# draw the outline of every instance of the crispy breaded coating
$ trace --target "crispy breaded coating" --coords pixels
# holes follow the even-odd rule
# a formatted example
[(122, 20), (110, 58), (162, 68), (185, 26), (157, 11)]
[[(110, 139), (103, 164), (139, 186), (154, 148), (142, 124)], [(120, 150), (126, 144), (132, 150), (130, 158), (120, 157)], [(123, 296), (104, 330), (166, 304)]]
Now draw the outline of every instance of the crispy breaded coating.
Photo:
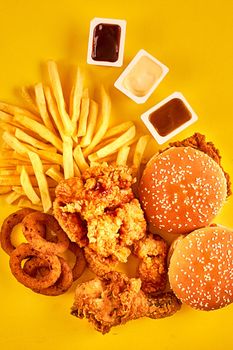
[(115, 271), (116, 267), (119, 262), (114, 256), (109, 256), (105, 258), (101, 256), (94, 251), (88, 247), (85, 247), (84, 250), (85, 258), (88, 266), (90, 270), (98, 276), (100, 277), (104, 276), (107, 272)]
[(140, 291), (141, 283), (139, 279), (130, 279), (124, 275), (115, 271), (116, 272), (111, 272), (105, 275), (101, 280), (97, 278), (88, 282), (84, 283), (78, 286), (75, 293), (75, 299), (71, 313), (80, 318), (86, 317), (94, 326), (99, 331), (103, 333), (108, 333), (112, 326), (123, 324), (132, 319), (138, 318), (148, 310), (147, 301), (142, 292)]
[(98, 166), (89, 168), (83, 173), (81, 177), (76, 177), (61, 181), (56, 188), (55, 208), (60, 205), (62, 212), (81, 213), (83, 219), (86, 220), (91, 219), (97, 215), (103, 215), (106, 210), (112, 210), (122, 204), (127, 203), (133, 199), (134, 197), (131, 186), (135, 181), (132, 175), (132, 170), (125, 166), (116, 166), (104, 164)]
[(130, 247), (134, 242), (140, 239), (144, 236), (146, 229), (146, 223), (142, 209), (138, 200), (134, 198), (131, 186), (135, 181), (132, 175), (132, 170), (126, 166), (116, 166), (104, 164), (86, 170), (81, 177), (73, 178), (66, 180), (60, 182), (56, 190), (56, 198), (54, 204), (54, 214), (60, 224), (71, 240), (77, 242), (81, 247), (86, 246), (99, 255), (98, 259), (100, 262), (102, 258), (115, 258), (119, 261), (126, 262), (131, 252)]
[(79, 318), (87, 318), (93, 325), (96, 329), (104, 334), (110, 331), (111, 327), (126, 323), (127, 321), (146, 316), (153, 318), (160, 318), (170, 316), (180, 309), (180, 303), (176, 298), (173, 293), (165, 293), (156, 297), (147, 298), (145, 294), (141, 290), (141, 283), (140, 279), (130, 278), (123, 274), (115, 271), (107, 274), (101, 278), (96, 278), (90, 281), (78, 285), (76, 289), (74, 303), (71, 310), (71, 314)]
[(157, 294), (153, 297), (154, 296), (147, 297), (148, 304), (149, 308), (146, 316), (153, 319), (165, 318), (166, 317), (171, 316), (177, 312), (181, 307), (181, 303), (180, 301), (171, 290), (170, 292), (166, 292), (158, 294)]
[(149, 294), (163, 291), (165, 289), (167, 280), (167, 265), (166, 263), (167, 259), (168, 247), (166, 242), (158, 235), (148, 233), (148, 235), (144, 237), (140, 240), (135, 242), (134, 247), (134, 253), (139, 257), (140, 261), (138, 268), (138, 274), (142, 281), (142, 290), (147, 294)]

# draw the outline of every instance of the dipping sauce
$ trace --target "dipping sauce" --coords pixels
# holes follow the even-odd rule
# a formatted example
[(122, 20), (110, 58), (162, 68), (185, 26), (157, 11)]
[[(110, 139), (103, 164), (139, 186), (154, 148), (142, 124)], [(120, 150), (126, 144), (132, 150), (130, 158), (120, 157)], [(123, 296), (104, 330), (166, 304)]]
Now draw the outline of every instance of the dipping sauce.
[(117, 62), (119, 54), (119, 49), (121, 33), (121, 26), (113, 24), (99, 23), (94, 29), (92, 47), (92, 52), (91, 56), (93, 60), (98, 61)]
[(144, 96), (148, 93), (155, 83), (161, 76), (163, 72), (163, 68), (159, 65), (149, 57), (145, 55), (142, 55), (126, 76), (123, 81), (123, 86), (133, 94), (136, 96), (140, 97)]
[(174, 98), (169, 101), (153, 112), (149, 116), (149, 120), (156, 130), (160, 136), (166, 136), (179, 127), (188, 121), (192, 118), (192, 114), (181, 99), (177, 98)]

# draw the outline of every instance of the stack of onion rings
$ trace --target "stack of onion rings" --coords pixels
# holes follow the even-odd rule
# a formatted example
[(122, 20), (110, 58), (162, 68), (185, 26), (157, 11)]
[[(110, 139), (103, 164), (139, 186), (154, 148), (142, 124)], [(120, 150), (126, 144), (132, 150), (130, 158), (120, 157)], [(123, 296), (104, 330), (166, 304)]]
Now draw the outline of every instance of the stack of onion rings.
[[(17, 211), (6, 218), (2, 226), (0, 235), (1, 245), (4, 250), (10, 257), (10, 267), (13, 275), (18, 281), (35, 292), (45, 295), (56, 296), (65, 293), (71, 287), (72, 283), (80, 277), (85, 269), (86, 263), (82, 250), (77, 244), (70, 242), (64, 231), (60, 227), (56, 219), (51, 215), (43, 213), (27, 208)], [(11, 243), (11, 235), (14, 227), (21, 222), (23, 233), (28, 243), (23, 243), (16, 247)], [(58, 255), (67, 251), (70, 250), (75, 256), (75, 262), (72, 269), (64, 259)], [(49, 233), (51, 237), (48, 237)]]

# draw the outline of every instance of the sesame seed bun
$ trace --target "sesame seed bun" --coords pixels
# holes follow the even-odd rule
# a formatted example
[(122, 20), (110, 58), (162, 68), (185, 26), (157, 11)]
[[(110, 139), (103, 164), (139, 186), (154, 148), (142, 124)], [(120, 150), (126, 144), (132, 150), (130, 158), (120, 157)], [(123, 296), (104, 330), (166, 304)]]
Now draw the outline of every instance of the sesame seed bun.
[(221, 308), (233, 302), (233, 231), (222, 227), (207, 227), (194, 231), (178, 242), (170, 261), (169, 272), (169, 281), (172, 289), (178, 298), (183, 302), (196, 309), (209, 311)]
[(157, 155), (153, 156), (147, 165), (143, 173), (139, 186), (139, 195), (142, 206), (146, 214), (148, 222), (152, 224), (158, 233), (167, 232), (177, 234), (186, 234), (198, 228), (208, 226), (222, 207), (227, 196), (227, 182), (222, 169), (212, 158), (203, 152), (190, 147), (172, 147)]

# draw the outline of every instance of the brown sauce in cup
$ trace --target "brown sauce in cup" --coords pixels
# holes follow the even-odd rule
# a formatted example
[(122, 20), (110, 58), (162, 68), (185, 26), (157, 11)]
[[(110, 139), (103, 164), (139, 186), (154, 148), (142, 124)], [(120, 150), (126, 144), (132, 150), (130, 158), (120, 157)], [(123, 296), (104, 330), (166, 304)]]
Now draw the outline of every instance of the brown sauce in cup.
[(121, 26), (117, 25), (101, 23), (94, 28), (92, 48), (92, 59), (96, 61), (100, 61), (117, 62), (119, 54), (119, 50), (121, 31)]
[(173, 98), (158, 109), (151, 113), (149, 119), (160, 136), (166, 136), (179, 127), (191, 119), (192, 115), (182, 100), (178, 98)]

